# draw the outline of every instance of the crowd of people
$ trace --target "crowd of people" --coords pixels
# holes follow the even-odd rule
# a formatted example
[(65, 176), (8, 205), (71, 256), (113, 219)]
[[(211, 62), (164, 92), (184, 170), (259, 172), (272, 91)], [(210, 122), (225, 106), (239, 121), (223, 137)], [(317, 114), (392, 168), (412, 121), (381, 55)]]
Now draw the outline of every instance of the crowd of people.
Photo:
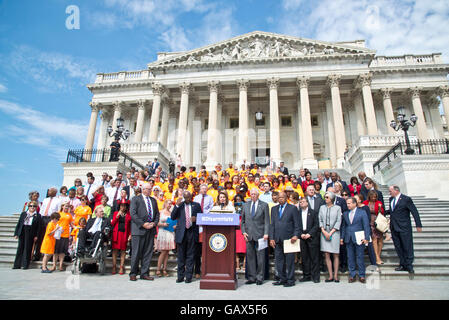
[[(19, 241), (13, 269), (28, 269), (31, 261), (42, 259), (42, 273), (50, 273), (64, 268), (63, 261), (70, 261), (75, 255), (86, 256), (92, 255), (93, 248), (86, 244), (86, 239), (95, 238), (108, 227), (112, 262), (112, 273), (117, 274), (117, 259), (119, 258), (119, 274), (126, 274), (125, 263), (127, 251), (131, 258), (130, 281), (155, 279), (149, 275), (150, 264), (154, 251), (159, 253), (156, 276), (168, 276), (167, 266), (170, 250), (177, 255), (177, 282), (191, 282), (193, 278), (201, 278), (202, 228), (196, 224), (197, 213), (233, 212), (240, 215), (240, 227), (236, 234), (236, 268), (245, 271), (246, 284), (263, 284), (268, 278), (269, 257), (274, 254), (275, 266), (275, 285), (293, 286), (295, 282), (295, 264), (299, 262), (303, 275), (299, 281), (320, 282), (320, 271), (328, 271), (326, 282), (339, 282), (339, 272), (349, 271), (349, 282), (355, 282), (357, 274), (361, 283), (366, 281), (364, 257), (366, 253), (372, 265), (382, 265), (382, 249), (384, 240), (391, 240), (388, 231), (379, 227), (385, 216), (390, 215), (390, 233), (401, 264), (395, 270), (413, 272), (413, 243), (410, 213), (414, 216), (418, 232), (422, 231), (419, 214), (410, 197), (402, 194), (397, 186), (390, 186), (390, 209), (386, 210), (382, 194), (373, 180), (361, 172), (347, 183), (335, 172), (318, 172), (315, 178), (308, 169), (300, 169), (299, 175), (290, 174), (282, 161), (275, 170), (259, 168), (255, 163), (236, 168), (231, 162), (226, 170), (218, 163), (211, 172), (204, 165), (197, 171), (195, 167), (182, 167), (175, 173), (172, 166), (167, 174), (156, 159), (140, 171), (133, 169), (125, 173), (117, 172), (114, 177), (105, 172), (98, 180), (92, 173), (87, 173), (85, 181), (78, 177), (71, 186), (54, 187), (48, 189), (46, 197), (40, 203), (38, 191), (29, 192), (29, 200), (25, 203), (14, 234)], [(284, 240), (300, 241), (300, 253), (284, 253)], [(269, 248), (258, 250), (259, 242), (262, 238), (268, 242)], [(53, 256), (53, 267), (48, 269), (48, 263)]]

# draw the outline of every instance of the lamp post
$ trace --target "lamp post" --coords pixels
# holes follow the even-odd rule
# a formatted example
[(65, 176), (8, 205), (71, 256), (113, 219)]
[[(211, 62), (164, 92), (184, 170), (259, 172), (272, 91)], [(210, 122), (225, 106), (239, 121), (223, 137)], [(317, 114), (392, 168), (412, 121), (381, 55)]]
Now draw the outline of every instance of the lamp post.
[(415, 114), (410, 115), (410, 120), (405, 119), (405, 108), (401, 106), (402, 107), (399, 107), (397, 111), (398, 111), (397, 122), (393, 119), (390, 123), (390, 127), (392, 127), (397, 132), (400, 128), (404, 131), (406, 146), (405, 154), (409, 155), (414, 154), (414, 149), (411, 148), (408, 134), (408, 130), (410, 127), (414, 127), (418, 118)]
[(109, 162), (110, 161), (118, 161), (119, 159), (119, 153), (120, 147), (119, 140), (121, 139), (126, 140), (131, 134), (131, 132), (127, 129), (125, 130), (123, 125), (124, 121), (121, 117), (117, 119), (117, 128), (115, 132), (113, 132), (113, 130), (112, 126), (108, 126), (107, 130), (108, 134), (110, 137), (114, 137), (114, 142), (111, 143), (111, 153)]

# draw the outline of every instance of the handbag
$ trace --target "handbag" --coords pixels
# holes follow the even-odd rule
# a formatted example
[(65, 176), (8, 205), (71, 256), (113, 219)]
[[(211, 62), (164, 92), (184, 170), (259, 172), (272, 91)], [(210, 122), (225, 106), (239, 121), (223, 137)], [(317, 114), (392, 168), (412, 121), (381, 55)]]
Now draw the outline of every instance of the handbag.
[(387, 231), (389, 228), (389, 221), (385, 216), (380, 213), (377, 216), (377, 217), (374, 224), (377, 230), (378, 230), (383, 233), (387, 232)]

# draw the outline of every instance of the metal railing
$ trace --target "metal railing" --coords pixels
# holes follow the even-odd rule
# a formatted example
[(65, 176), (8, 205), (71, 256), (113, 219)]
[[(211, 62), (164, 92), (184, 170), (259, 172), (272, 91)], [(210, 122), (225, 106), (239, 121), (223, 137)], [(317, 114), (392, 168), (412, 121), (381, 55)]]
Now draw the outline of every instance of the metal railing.
[(137, 161), (125, 153), (119, 151), (119, 156), (117, 161), (113, 161), (111, 158), (111, 149), (79, 149), (77, 150), (69, 150), (67, 156), (66, 162), (69, 163), (92, 162), (117, 162), (121, 163), (127, 167), (135, 167), (144, 171), (145, 167)]
[[(449, 139), (437, 139), (435, 140), (416, 140), (410, 142), (410, 146), (414, 151), (414, 155), (422, 155), (445, 154), (449, 154)], [(404, 154), (407, 147), (406, 143), (403, 141), (401, 141), (395, 145), (384, 155), (377, 161), (373, 165), (373, 172), (375, 173), (383, 168), (387, 165), (391, 163), (391, 161)]]

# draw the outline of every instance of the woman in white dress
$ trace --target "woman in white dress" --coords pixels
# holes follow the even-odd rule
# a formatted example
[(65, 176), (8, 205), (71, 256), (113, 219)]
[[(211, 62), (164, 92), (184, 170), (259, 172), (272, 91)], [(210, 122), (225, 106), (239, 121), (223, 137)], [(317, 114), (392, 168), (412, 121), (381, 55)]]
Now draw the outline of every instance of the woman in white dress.
[(162, 272), (164, 276), (168, 276), (167, 269), (166, 271), (168, 261), (169, 251), (175, 249), (174, 231), (170, 231), (165, 228), (169, 226), (166, 219), (170, 218), (171, 211), (172, 205), (172, 201), (169, 199), (164, 201), (163, 207), (160, 213), (160, 219), (158, 225), (158, 232), (156, 240), (156, 248), (160, 253), (158, 260), (156, 275), (161, 277), (161, 266), (163, 265)]
[(227, 192), (225, 191), (221, 191), (218, 195), (215, 204), (215, 206), (211, 209), (211, 213), (216, 213), (221, 211), (226, 212), (230, 212), (234, 213), (236, 211), (235, 210), (234, 206), (230, 203)]

